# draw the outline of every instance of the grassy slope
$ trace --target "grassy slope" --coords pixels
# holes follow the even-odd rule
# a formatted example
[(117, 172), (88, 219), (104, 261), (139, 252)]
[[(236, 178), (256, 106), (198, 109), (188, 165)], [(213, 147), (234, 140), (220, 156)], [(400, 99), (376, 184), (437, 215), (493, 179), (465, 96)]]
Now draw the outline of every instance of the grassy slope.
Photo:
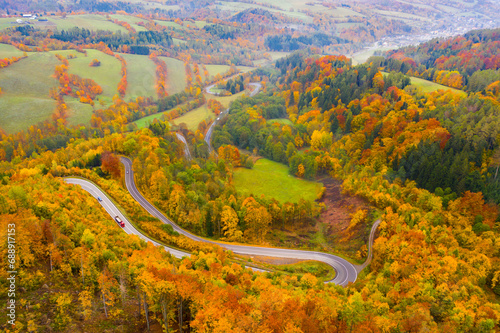
[(0, 59), (9, 58), (15, 57), (13, 56), (19, 57), (23, 55), (23, 52), (11, 45), (7, 44), (0, 44)]
[(187, 29), (185, 25), (186, 24), (182, 25), (182, 26), (172, 21), (155, 20), (153, 21), (160, 25), (173, 28), (176, 29)]
[(56, 80), (52, 77), (55, 66), (60, 63), (51, 53), (31, 53), (29, 57), (11, 65), (11, 66), (1, 69), (0, 83), (3, 93), (0, 97), (0, 127), (4, 129), (7, 133), (14, 133), (27, 128), (32, 125), (50, 118), (56, 104), (49, 96), (50, 88), (58, 86)]
[(71, 125), (82, 125), (80, 124), (86, 125), (90, 124), (91, 116), (93, 112), (93, 107), (88, 104), (80, 103), (78, 99), (70, 97), (65, 97), (65, 102), (68, 107), (69, 111), (68, 124)]
[(431, 92), (439, 90), (451, 90), (451, 91), (462, 95), (466, 95), (466, 92), (465, 92), (461, 90), (448, 87), (437, 83), (419, 78), (413, 77), (411, 77), (411, 81), (412, 85), (416, 86), (422, 89), (423, 92)]
[(267, 123), (273, 124), (271, 123), (277, 123), (285, 125), (289, 125), (291, 126), (293, 125), (292, 121), (286, 118), (279, 118), (275, 119), (271, 119), (267, 120)]
[(114, 15), (109, 15), (113, 20), (116, 19), (120, 21), (124, 21), (130, 24), (137, 32), (142, 31), (147, 31), (147, 29), (142, 26), (137, 25), (138, 22), (143, 22), (147, 20), (133, 16), (128, 15), (112, 14)]
[[(193, 130), (193, 131), (197, 129), (200, 122), (204, 120), (215, 119), (215, 114), (211, 112), (205, 104), (189, 112), (178, 118), (173, 120), (174, 124), (186, 123), (188, 129)], [(219, 97), (209, 94), (204, 93), (206, 100), (213, 99), (219, 101), (225, 108), (229, 107), (229, 104), (244, 94), (246, 92), (241, 92), (231, 96), (223, 96)]]
[[(75, 74), (83, 78), (89, 78), (95, 81), (103, 90), (103, 94), (98, 97), (104, 97), (105, 100), (111, 101), (112, 97), (118, 93), (117, 89), (121, 76), (120, 72), (121, 68), (121, 64), (119, 60), (114, 57), (92, 49), (87, 49), (87, 58), (83, 54), (77, 53), (77, 58), (69, 60), (69, 73)], [(99, 60), (101, 62), (101, 66), (97, 67), (90, 67), (89, 64), (94, 58)]]
[(253, 169), (237, 168), (234, 172), (233, 182), (238, 192), (244, 195), (254, 194), (255, 196), (259, 196), (263, 194), (267, 197), (273, 197), (282, 202), (298, 202), (301, 197), (307, 200), (315, 200), (322, 186), (321, 183), (299, 179), (288, 174), (288, 167), (282, 164), (265, 159), (259, 159), (255, 164)]
[(213, 119), (215, 116), (208, 108), (206, 104), (193, 110), (176, 119), (172, 120), (172, 123), (178, 125), (182, 123), (186, 124), (188, 129), (194, 131), (198, 128), (198, 124), (202, 121), (206, 119)]
[(181, 61), (174, 58), (166, 57), (158, 57), (166, 62), (167, 68), (167, 90), (168, 94), (174, 94), (182, 91), (186, 88), (186, 84), (185, 77), (186, 79), (184, 63)]
[(157, 96), (155, 87), (156, 75), (155, 73), (156, 69), (156, 65), (150, 60), (148, 56), (143, 55), (125, 54), (120, 54), (127, 61), (127, 78), (128, 84), (126, 96), (126, 100), (130, 98), (134, 99), (139, 96), (150, 96), (156, 99)]
[(123, 27), (112, 22), (107, 20), (105, 16), (101, 15), (91, 14), (85, 14), (81, 15), (69, 15), (65, 18), (60, 17), (52, 16), (47, 17), (49, 21), (54, 23), (59, 30), (67, 30), (71, 28), (76, 27), (88, 29), (93, 30), (108, 30), (114, 32), (119, 31), (123, 33), (127, 33), (127, 30)]
[[(210, 111), (209, 111), (206, 105), (202, 105), (202, 106), (191, 111), (180, 117), (173, 120), (172, 122), (175, 124), (186, 123), (187, 127), (191, 130), (196, 130), (200, 122), (204, 120), (212, 119), (216, 116)], [(214, 99), (219, 101), (226, 109), (232, 101), (242, 96), (246, 92), (240, 92), (240, 93), (230, 96), (217, 97), (210, 94), (204, 94), (207, 101), (210, 99)], [(164, 113), (159, 113), (157, 114), (151, 115), (140, 119), (134, 122), (139, 128), (143, 128), (149, 125), (155, 119), (160, 119)]]
[[(11, 27), (17, 26), (19, 25), (15, 23), (17, 18), (18, 17), (11, 17), (9, 18), (0, 18), (0, 30), (2, 30), (6, 28)], [(13, 21), (14, 23), (12, 23)]]

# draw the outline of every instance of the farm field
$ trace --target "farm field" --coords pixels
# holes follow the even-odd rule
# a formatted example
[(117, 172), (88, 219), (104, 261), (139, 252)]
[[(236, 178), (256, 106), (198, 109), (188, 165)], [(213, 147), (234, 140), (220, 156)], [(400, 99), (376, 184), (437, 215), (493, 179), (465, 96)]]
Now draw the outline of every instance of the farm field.
[(419, 20), (424, 20), (428, 21), (432, 20), (429, 18), (424, 16), (420, 16), (406, 13), (402, 13), (397, 11), (379, 10), (375, 10), (373, 11), (385, 16), (392, 18), (407, 19), (421, 21)]
[(315, 200), (319, 193), (323, 185), (317, 182), (309, 181), (297, 178), (288, 174), (288, 167), (282, 164), (263, 158), (257, 161), (252, 169), (240, 168), (235, 169), (233, 179), (236, 190), (243, 195), (247, 196), (251, 194), (257, 196), (264, 195), (269, 198), (274, 198), (281, 202), (297, 202), (302, 198), (306, 200)]
[[(117, 93), (117, 88), (121, 78), (121, 64), (119, 60), (114, 57), (93, 49), (87, 49), (87, 57), (80, 53), (72, 52), (76, 53), (77, 57), (69, 60), (69, 73), (78, 75), (83, 78), (89, 78), (95, 81), (103, 90), (103, 94), (98, 97), (107, 97), (107, 100), (111, 100)], [(89, 66), (90, 63), (94, 58), (100, 61), (101, 65), (97, 67), (93, 67)], [(57, 51), (53, 51), (54, 53), (58, 53)]]
[(140, 96), (157, 98), (155, 86), (156, 78), (156, 66), (152, 60), (150, 60), (148, 56), (131, 54), (119, 54), (127, 61), (127, 80), (128, 84), (126, 94), (126, 100), (133, 99)]
[(93, 112), (93, 108), (90, 104), (80, 103), (78, 99), (70, 97), (66, 97), (65, 100), (67, 106), (69, 110), (68, 115), (69, 113), (68, 120), (68, 125), (72, 126), (77, 125), (86, 125), (90, 124), (91, 116)]
[(418, 87), (424, 92), (431, 92), (439, 90), (450, 90), (455, 93), (466, 96), (467, 94), (466, 92), (461, 90), (449, 87), (430, 81), (419, 78), (414, 77), (410, 77), (411, 79), (411, 84), (414, 86)]
[(49, 53), (33, 53), (28, 57), (1, 70), (0, 85), (3, 93), (0, 97), (0, 128), (4, 129), (7, 133), (14, 133), (28, 128), (32, 125), (50, 118), (51, 115), (55, 108), (55, 101), (49, 97), (50, 88), (58, 86), (56, 80), (52, 77), (55, 66), (60, 63), (55, 56)]
[[(119, 31), (123, 33), (127, 33), (127, 30), (123, 27), (112, 22), (107, 20), (105, 16), (101, 15), (93, 14), (82, 14), (80, 15), (69, 15), (64, 18), (56, 16), (51, 16), (47, 17), (49, 22), (54, 23), (58, 30), (67, 30), (76, 27), (83, 28), (91, 30), (108, 30), (114, 32)], [(50, 27), (47, 28), (51, 29)]]
[(166, 27), (170, 27), (176, 29), (181, 29), (185, 30), (188, 28), (184, 25), (180, 25), (172, 21), (156, 20), (153, 21), (158, 24)]
[[(172, 120), (172, 123), (176, 124), (185, 123), (189, 129), (195, 131), (198, 127), (199, 123), (204, 120), (212, 119), (216, 116), (207, 108), (206, 104), (191, 111), (176, 119)], [(210, 99), (218, 100), (226, 109), (230, 103), (246, 93), (249, 93), (246, 91), (244, 91), (231, 96), (215, 96), (211, 94), (204, 94), (207, 101)], [(165, 111), (165, 112), (154, 114), (140, 119), (134, 122), (138, 127), (139, 129), (147, 126), (155, 120), (153, 119), (160, 119), (164, 113), (168, 113), (170, 111)]]
[(132, 123), (136, 125), (137, 125), (138, 129), (141, 129), (146, 127), (149, 126), (150, 123), (153, 123), (154, 119), (161, 119), (163, 115), (163, 114), (167, 114), (170, 111), (164, 111), (166, 112), (162, 112), (147, 116), (137, 120)]
[(0, 57), (1, 59), (6, 58), (10, 58), (15, 57), (13, 56), (19, 57), (23, 56), (23, 51), (21, 51), (15, 47), (11, 45), (7, 44), (0, 44)]
[(4, 17), (0, 18), (0, 30), (2, 30), (11, 27), (19, 25), (20, 24), (13, 23), (11, 22), (15, 22), (17, 18), (7, 18)]
[[(205, 65), (205, 66), (207, 69), (210, 77), (212, 77), (216, 75), (217, 74), (221, 74), (221, 75), (226, 72), (230, 69), (230, 66), (226, 65)], [(202, 76), (203, 79), (207, 79), (204, 76), (203, 71), (200, 65), (200, 72)]]
[(171, 123), (177, 125), (184, 123), (186, 124), (188, 129), (194, 132), (198, 128), (198, 124), (204, 120), (212, 119), (215, 118), (215, 114), (210, 110), (208, 109), (207, 104), (205, 104), (189, 112), (178, 118), (172, 120)]
[[(312, 23), (313, 21), (312, 17), (309, 16), (304, 13), (296, 11), (282, 10), (275, 9), (255, 4), (250, 4), (239, 2), (234, 2), (220, 1), (216, 3), (216, 8), (217, 8), (223, 11), (225, 10), (234, 13), (240, 12), (239, 11), (251, 8), (258, 8), (272, 12), (277, 13), (293, 18), (298, 19), (305, 23)], [(279, 4), (272, 2), (273, 5), (280, 7)]]
[(187, 42), (181, 39), (176, 38), (172, 38), (174, 45), (179, 45), (184, 44)]
[(186, 85), (186, 79), (184, 63), (178, 59), (167, 57), (158, 57), (165, 62), (167, 66), (167, 91), (169, 95), (181, 92), (185, 89)]
[[(175, 124), (185, 123), (188, 129), (194, 131), (198, 128), (198, 124), (204, 120), (215, 119), (215, 114), (207, 108), (207, 104), (205, 104), (171, 121)], [(249, 91), (243, 91), (236, 94), (229, 96), (215, 96), (211, 94), (204, 94), (207, 101), (210, 99), (216, 100), (222, 104), (225, 108), (229, 107), (230, 103)]]
[(361, 51), (351, 55), (347, 55), (348, 58), (349, 56), (352, 60), (352, 64), (355, 65), (364, 63), (377, 51), (387, 51), (393, 49), (389, 47), (380, 47), (378, 48), (372, 48), (364, 49)]
[(137, 32), (142, 31), (148, 31), (145, 27), (137, 25), (138, 22), (142, 22), (146, 20), (145, 19), (129, 15), (113, 14), (114, 15), (109, 15), (112, 20), (116, 19), (120, 21), (124, 21), (130, 24)]

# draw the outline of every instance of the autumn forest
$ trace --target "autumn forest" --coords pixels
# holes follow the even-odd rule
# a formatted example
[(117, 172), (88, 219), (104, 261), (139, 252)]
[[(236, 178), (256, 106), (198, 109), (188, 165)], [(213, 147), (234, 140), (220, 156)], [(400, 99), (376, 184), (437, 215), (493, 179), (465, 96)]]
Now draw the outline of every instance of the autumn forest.
[[(333, 332), (500, 332), (500, 34), (497, 4), (472, 1), (381, 1), (216, 1), (7, 1), (0, 8), (0, 289), (0, 331), (5, 332)], [(251, 255), (226, 249), (234, 244), (267, 249), (281, 248), (329, 254), (346, 261), (357, 270), (353, 279), (343, 284), (330, 283), (343, 273), (326, 262), (268, 254)], [(173, 223), (169, 224), (145, 208), (129, 186), (132, 178), (139, 194)], [(100, 189), (99, 195), (67, 181), (67, 177), (88, 181)], [(454, 20), (471, 28), (458, 34), (447, 30)], [(399, 40), (419, 35), (430, 36), (424, 42), (404, 43)], [(122, 226), (111, 207), (126, 221)], [(168, 247), (185, 254), (168, 253)]]

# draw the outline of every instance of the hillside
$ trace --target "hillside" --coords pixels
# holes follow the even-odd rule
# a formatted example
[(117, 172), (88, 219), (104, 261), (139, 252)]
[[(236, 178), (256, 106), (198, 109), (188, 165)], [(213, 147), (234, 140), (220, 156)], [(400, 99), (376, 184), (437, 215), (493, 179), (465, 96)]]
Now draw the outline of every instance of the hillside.
[[(500, 331), (500, 81), (497, 64), (498, 30), (482, 30), (393, 51), (355, 66), (346, 55), (324, 55), (329, 52), (347, 53), (390, 34), (421, 32), (431, 20), (472, 17), (493, 21), (494, 3), (451, 1), (436, 5), (424, 0), (358, 2), (353, 4), (299, 1), (228, 2), (222, 1), (98, 2), (5, 2), (4, 12), (47, 9), (47, 20), (0, 30), (0, 105), (4, 106), (0, 134), (0, 237), (5, 240), (0, 247), (0, 298), (7, 304), (0, 309), (0, 330), (7, 332), (490, 332)], [(99, 194), (65, 182), (67, 176), (88, 180), (100, 188)], [(184, 257), (171, 255), (161, 246), (190, 253)], [(342, 282), (324, 283), (348, 273), (348, 265), (354, 272)], [(292, 250), (301, 251), (322, 262), (304, 260)], [(226, 246), (241, 245), (240, 250), (228, 251), (213, 242)], [(280, 247), (288, 255), (278, 259), (267, 253), (278, 253)], [(368, 254), (370, 236), (374, 236), (371, 262)], [(133, 227), (141, 237), (127, 233)]]

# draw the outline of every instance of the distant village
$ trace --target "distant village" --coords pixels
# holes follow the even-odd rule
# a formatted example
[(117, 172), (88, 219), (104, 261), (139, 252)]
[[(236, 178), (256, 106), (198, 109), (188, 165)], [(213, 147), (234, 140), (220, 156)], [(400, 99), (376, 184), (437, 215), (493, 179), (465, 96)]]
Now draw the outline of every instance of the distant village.
[(47, 19), (40, 17), (36, 14), (22, 14), (22, 19), (20, 18), (15, 21), (16, 22), (11, 22), (11, 24), (33, 24), (29, 21), (31, 20), (46, 21), (47, 21)]

